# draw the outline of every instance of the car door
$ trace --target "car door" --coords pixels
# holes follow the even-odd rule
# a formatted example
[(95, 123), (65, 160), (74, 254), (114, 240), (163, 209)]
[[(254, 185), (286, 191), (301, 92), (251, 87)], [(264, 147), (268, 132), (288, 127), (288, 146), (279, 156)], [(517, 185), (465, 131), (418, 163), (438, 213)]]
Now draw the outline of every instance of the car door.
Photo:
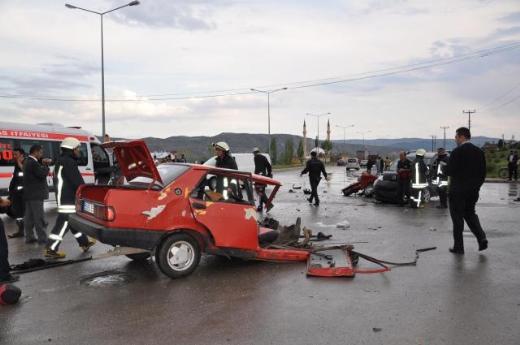
[(196, 220), (207, 228), (213, 236), (216, 246), (221, 247), (255, 250), (258, 246), (258, 230), (257, 215), (254, 203), (250, 179), (229, 174), (216, 172), (206, 175), (197, 188), (191, 193), (190, 200), (193, 214)]

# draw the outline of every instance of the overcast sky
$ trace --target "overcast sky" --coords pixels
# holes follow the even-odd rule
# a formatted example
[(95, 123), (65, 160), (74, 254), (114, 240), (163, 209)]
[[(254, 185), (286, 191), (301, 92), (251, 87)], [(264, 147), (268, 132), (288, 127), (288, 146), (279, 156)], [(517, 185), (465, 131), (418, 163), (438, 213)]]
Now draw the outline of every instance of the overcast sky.
[[(107, 100), (131, 100), (127, 102), (107, 102), (107, 132), (113, 136), (133, 138), (148, 136), (165, 137), (176, 135), (214, 135), (224, 131), (267, 133), (267, 96), (258, 93), (209, 98), (188, 98), (194, 96), (247, 92), (251, 88), (289, 86), (288, 90), (271, 95), (272, 133), (301, 134), (302, 120), (307, 119), (309, 135), (315, 136), (317, 120), (304, 114), (331, 112), (332, 139), (343, 139), (343, 131), (334, 125), (356, 125), (347, 131), (347, 138), (361, 138), (360, 131), (368, 131), (366, 138), (428, 137), (431, 133), (442, 137), (440, 126), (450, 126), (449, 137), (455, 127), (468, 123), (462, 109), (476, 109), (472, 128), (475, 135), (520, 137), (520, 47), (454, 63), (403, 73), (313, 87), (293, 88), (329, 78), (334, 81), (384, 69), (467, 56), (473, 52), (520, 42), (520, 0), (419, 1), (389, 0), (360, 1), (322, 0), (240, 0), (143, 0), (139, 6), (125, 8), (105, 16), (105, 82)], [(97, 134), (101, 132), (100, 82), (100, 23), (98, 15), (66, 8), (61, 0), (0, 0), (0, 96), (20, 96), (15, 98), (0, 97), (0, 120), (31, 123), (50, 122), (81, 126)], [(72, 4), (98, 11), (110, 10), (126, 1), (71, 0)], [(86, 102), (38, 100), (33, 98), (57, 98), (71, 100), (95, 100)], [(320, 126), (323, 138), (326, 120), (323, 116)]]

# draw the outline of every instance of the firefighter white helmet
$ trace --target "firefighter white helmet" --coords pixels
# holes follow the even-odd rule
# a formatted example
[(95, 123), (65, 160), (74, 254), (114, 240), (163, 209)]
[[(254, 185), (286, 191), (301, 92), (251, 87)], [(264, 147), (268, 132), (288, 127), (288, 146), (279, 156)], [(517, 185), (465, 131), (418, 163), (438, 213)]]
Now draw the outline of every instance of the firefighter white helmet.
[(419, 156), (424, 157), (426, 153), (426, 150), (424, 149), (418, 149), (416, 152), (416, 156)]
[(60, 146), (62, 148), (70, 149), (72, 150), (80, 146), (81, 144), (79, 140), (75, 138), (71, 137), (66, 137), (62, 142)]
[(256, 148), (253, 148), (253, 153), (259, 153), (260, 151), (261, 150), (257, 147), (254, 147)]
[(221, 141), (222, 142), (213, 143), (213, 147), (216, 149), (220, 149), (226, 151), (226, 152), (230, 150), (230, 149), (229, 145), (225, 142)]

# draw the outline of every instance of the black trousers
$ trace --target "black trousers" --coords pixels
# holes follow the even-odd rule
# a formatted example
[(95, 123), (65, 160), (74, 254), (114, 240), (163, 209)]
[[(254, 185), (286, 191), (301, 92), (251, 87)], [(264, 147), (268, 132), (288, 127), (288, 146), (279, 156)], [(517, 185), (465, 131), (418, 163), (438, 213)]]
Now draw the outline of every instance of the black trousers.
[(408, 179), (399, 179), (399, 198), (401, 203), (404, 203), (404, 199), (405, 197), (409, 198), (410, 196), (410, 180)]
[(512, 163), (508, 163), (509, 176), (509, 180), (513, 179), (517, 180), (518, 166), (517, 164)]
[(462, 191), (451, 190), (449, 194), (449, 207), (453, 225), (454, 249), (457, 250), (463, 250), (464, 246), (463, 239), (464, 221), (466, 222), (471, 231), (479, 242), (486, 239), (486, 235), (481, 226), (478, 216), (475, 211), (475, 206), (479, 198), (479, 191), (477, 188), (476, 190)]
[(446, 207), (447, 205), (447, 197), (448, 199), (447, 187), (443, 186), (444, 187), (438, 187), (438, 192), (441, 206)]
[(263, 209), (263, 205), (267, 205), (268, 199), (266, 193), (266, 185), (259, 184), (255, 184), (255, 189), (259, 197), (259, 203), (258, 207)]
[(85, 235), (72, 229), (68, 225), (69, 213), (58, 213), (57, 219), (55, 224), (51, 232), (48, 237), (47, 248), (57, 251), (60, 245), (63, 240), (64, 235), (70, 230), (76, 239), (80, 246), (84, 246), (88, 244), (88, 237)]
[(6, 278), (9, 274), (10, 268), (8, 260), (8, 245), (5, 233), (5, 230), (4, 225), (2, 220), (0, 218), (0, 278)]
[(309, 177), (310, 187), (311, 185), (311, 191), (310, 202), (312, 202), (314, 198), (314, 200), (316, 204), (319, 204), (320, 201), (319, 198), (317, 191), (317, 189), (321, 179), (320, 177)]

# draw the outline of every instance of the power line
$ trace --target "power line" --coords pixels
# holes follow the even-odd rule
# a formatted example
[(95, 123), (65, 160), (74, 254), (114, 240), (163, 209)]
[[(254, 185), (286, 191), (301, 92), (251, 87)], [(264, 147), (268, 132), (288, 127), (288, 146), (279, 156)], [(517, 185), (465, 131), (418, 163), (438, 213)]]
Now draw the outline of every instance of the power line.
[[(355, 74), (348, 77), (342, 77), (328, 78), (296, 82), (290, 82), (285, 84), (267, 85), (262, 86), (262, 88), (280, 85), (288, 85), (287, 89), (299, 89), (323, 86), (357, 81), (407, 73), (424, 69), (457, 63), (477, 58), (482, 58), (519, 48), (520, 42), (516, 42), (508, 44), (480, 50), (450, 58), (433, 60), (426, 62), (422, 62), (396, 67), (387, 68), (374, 71)], [(154, 101), (200, 99), (252, 94), (253, 92), (245, 89), (231, 89), (219, 91), (215, 91), (214, 94), (194, 94), (158, 94), (146, 96), (139, 96), (135, 99), (106, 99), (107, 102), (131, 102)], [(2, 94), (0, 98), (13, 99), (26, 99), (40, 101), (81, 102), (98, 102), (100, 99), (81, 99), (62, 97), (40, 96), (16, 95)], [(177, 95), (179, 97), (164, 97), (162, 96)]]

